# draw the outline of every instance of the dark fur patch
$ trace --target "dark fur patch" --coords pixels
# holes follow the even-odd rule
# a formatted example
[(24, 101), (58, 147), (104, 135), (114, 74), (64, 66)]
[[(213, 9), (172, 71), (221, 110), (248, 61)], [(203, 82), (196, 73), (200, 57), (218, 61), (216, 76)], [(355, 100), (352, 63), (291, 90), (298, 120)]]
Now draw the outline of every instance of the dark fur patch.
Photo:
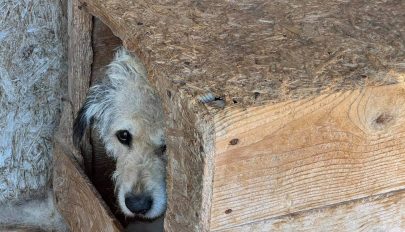
[(73, 128), (73, 142), (76, 147), (79, 148), (83, 137), (85, 133), (87, 128), (90, 126), (88, 122), (89, 120), (86, 119), (85, 114), (88, 104), (85, 104), (88, 102), (86, 102), (83, 107), (79, 110), (78, 114), (74, 121)]

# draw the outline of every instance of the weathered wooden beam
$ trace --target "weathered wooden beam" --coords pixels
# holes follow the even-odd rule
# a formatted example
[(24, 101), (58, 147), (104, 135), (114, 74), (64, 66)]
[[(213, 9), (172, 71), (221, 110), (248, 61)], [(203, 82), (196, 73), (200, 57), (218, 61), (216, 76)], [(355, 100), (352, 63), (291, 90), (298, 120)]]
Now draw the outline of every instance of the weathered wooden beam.
[(72, 138), (73, 128), (73, 120), (85, 99), (91, 80), (91, 66), (93, 61), (92, 42), (92, 15), (88, 13), (78, 1), (79, 0), (69, 0), (67, 5), (68, 19), (68, 78), (67, 76), (68, 89), (67, 98), (64, 103), (62, 116), (57, 135), (57, 140), (62, 143), (65, 143), (72, 148), (73, 154), (76, 160), (82, 165), (89, 167), (91, 166), (91, 147), (88, 143), (82, 150), (81, 153), (74, 150)]
[(104, 231), (102, 232), (122, 231), (121, 225), (119, 223), (105, 206), (101, 198), (76, 161), (72, 159), (72, 154), (70, 154), (70, 148), (58, 143), (55, 143), (54, 150), (54, 177), (53, 182), (54, 194), (56, 205), (59, 211), (63, 216), (72, 231)]
[(78, 111), (85, 98), (90, 85), (91, 75), (91, 66), (93, 61), (92, 40), (92, 15), (87, 12), (81, 3), (77, 0), (68, 0), (68, 33), (69, 37), (68, 58), (68, 91), (70, 100), (73, 108), (74, 116)]
[(338, 0), (325, 2), (320, 0), (293, 1), (179, 1), (81, 0), (88, 10), (106, 23), (128, 48), (140, 56), (148, 68), (150, 80), (156, 87), (162, 98), (167, 118), (168, 166), (168, 208), (165, 225), (167, 231), (203, 231), (227, 229), (294, 213), (337, 204), (405, 188), (403, 166), (403, 124), (405, 116), (400, 106), (403, 102), (404, 64), (403, 30), (400, 26), (405, 20), (402, 4), (398, 0), (380, 1), (351, 0), (343, 2)]

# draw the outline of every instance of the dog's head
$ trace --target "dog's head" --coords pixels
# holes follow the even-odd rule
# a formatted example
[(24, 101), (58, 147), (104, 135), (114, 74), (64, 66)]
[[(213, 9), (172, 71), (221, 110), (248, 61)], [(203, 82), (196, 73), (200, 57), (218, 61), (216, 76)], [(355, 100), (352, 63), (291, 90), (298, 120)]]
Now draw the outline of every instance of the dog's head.
[(139, 216), (152, 219), (162, 215), (166, 209), (165, 156), (165, 146), (163, 134), (163, 114), (160, 100), (147, 81), (145, 69), (137, 57), (133, 56), (123, 49), (119, 49), (113, 62), (108, 66), (106, 78), (102, 83), (94, 86), (90, 89), (84, 104), (80, 110), (74, 123), (74, 143), (79, 147), (86, 130), (90, 128), (96, 129), (103, 143), (108, 154), (117, 160), (115, 172), (113, 176), (119, 205), (123, 213), (127, 216)]

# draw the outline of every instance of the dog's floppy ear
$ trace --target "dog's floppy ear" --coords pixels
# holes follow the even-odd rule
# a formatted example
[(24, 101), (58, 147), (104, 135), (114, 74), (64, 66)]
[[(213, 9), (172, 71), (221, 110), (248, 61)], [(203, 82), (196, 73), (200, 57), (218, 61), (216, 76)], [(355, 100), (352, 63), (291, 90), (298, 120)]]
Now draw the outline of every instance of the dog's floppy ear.
[(91, 125), (93, 120), (93, 116), (89, 115), (89, 104), (91, 104), (88, 97), (80, 110), (78, 112), (77, 116), (74, 121), (73, 128), (73, 142), (77, 149), (80, 145), (84, 135), (86, 131)]
[(92, 127), (96, 126), (95, 123), (99, 124), (108, 125), (109, 120), (112, 116), (107, 109), (113, 107), (111, 102), (113, 98), (111, 94), (113, 89), (114, 89), (109, 82), (104, 82), (90, 88), (88, 94), (84, 103), (82, 107), (79, 111), (73, 125), (73, 141), (75, 146), (79, 147), (82, 141), (84, 135), (86, 131)]

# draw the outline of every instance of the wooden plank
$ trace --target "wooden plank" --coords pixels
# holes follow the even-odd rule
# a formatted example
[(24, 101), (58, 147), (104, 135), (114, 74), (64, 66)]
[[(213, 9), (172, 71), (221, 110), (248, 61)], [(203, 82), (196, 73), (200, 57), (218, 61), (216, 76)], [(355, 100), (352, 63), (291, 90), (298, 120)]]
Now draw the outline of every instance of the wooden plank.
[(92, 15), (89, 14), (78, 0), (68, 0), (68, 33), (69, 37), (68, 58), (68, 91), (70, 100), (73, 107), (74, 117), (84, 101), (88, 89), (90, 84), (91, 70), (91, 65), (93, 60), (92, 43)]
[(121, 226), (105, 206), (99, 195), (76, 162), (69, 157), (69, 148), (56, 143), (54, 149), (54, 175), (53, 184), (55, 201), (59, 211), (63, 215), (71, 230), (72, 231), (98, 231), (103, 232), (122, 231)]
[[(69, 37), (68, 46), (68, 98), (65, 104), (60, 127), (59, 140), (61, 142), (66, 143), (73, 148), (72, 133), (73, 121), (78, 111), (83, 103), (90, 85), (91, 77), (91, 66), (93, 61), (92, 42), (92, 15), (89, 14), (78, 0), (69, 0), (67, 8), (68, 14), (68, 33)], [(90, 171), (92, 156), (91, 146), (87, 139), (83, 141), (87, 141), (81, 149), (81, 154), (75, 151), (73, 154), (77, 160), (83, 162), (84, 166), (87, 167), (86, 171)], [(91, 172), (87, 173), (91, 175)]]
[(391, 193), (336, 205), (329, 207), (312, 210), (305, 212), (289, 215), (279, 218), (262, 221), (222, 230), (222, 232), (248, 232), (252, 231), (259, 232), (277, 231), (290, 232), (329, 232), (333, 231), (346, 232), (367, 232), (371, 231), (398, 232), (405, 231), (405, 191)]
[(315, 98), (298, 101), (293, 101), (245, 110), (230, 109), (218, 114), (216, 128), (216, 149), (211, 226), (211, 230), (216, 230), (337, 203), (405, 188), (405, 86), (401, 85), (370, 87), (365, 89), (320, 96)]
[[(173, 96), (163, 105), (168, 106), (177, 106), (172, 108), (166, 123), (168, 129), (166, 135), (168, 163), (166, 168), (167, 172), (167, 182), (168, 204), (164, 224), (165, 231), (209, 231), (210, 212), (212, 190), (213, 164), (213, 157), (214, 153), (213, 146), (214, 140), (209, 136), (213, 134), (213, 126), (192, 114), (193, 110), (182, 98), (174, 96), (179, 94), (175, 90), (168, 87), (166, 90)], [(170, 86), (165, 83), (160, 86)]]

